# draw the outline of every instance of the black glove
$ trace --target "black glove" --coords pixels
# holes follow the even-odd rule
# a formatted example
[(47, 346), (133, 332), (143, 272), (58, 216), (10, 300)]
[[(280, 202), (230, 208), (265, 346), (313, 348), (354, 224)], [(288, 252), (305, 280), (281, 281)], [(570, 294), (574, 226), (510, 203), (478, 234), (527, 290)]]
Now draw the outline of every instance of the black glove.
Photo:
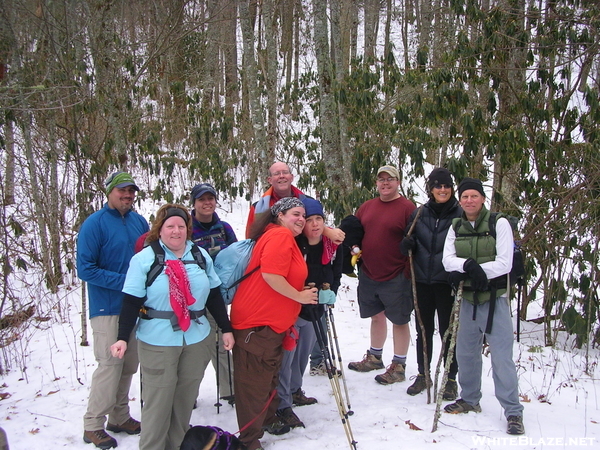
[(410, 250), (414, 251), (416, 247), (416, 242), (413, 238), (409, 236), (405, 236), (402, 240), (400, 244), (400, 250), (403, 255), (408, 256)]
[(481, 266), (473, 259), (469, 257), (466, 261), (463, 266), (463, 268), (468, 275), (471, 280), (471, 286), (473, 290), (478, 291), (483, 291), (487, 290), (488, 286), (488, 281), (487, 276)]
[(465, 281), (468, 277), (467, 273), (462, 273), (457, 271), (453, 271), (448, 274), (448, 281), (451, 286), (455, 289), (459, 289), (458, 288), (461, 281)]

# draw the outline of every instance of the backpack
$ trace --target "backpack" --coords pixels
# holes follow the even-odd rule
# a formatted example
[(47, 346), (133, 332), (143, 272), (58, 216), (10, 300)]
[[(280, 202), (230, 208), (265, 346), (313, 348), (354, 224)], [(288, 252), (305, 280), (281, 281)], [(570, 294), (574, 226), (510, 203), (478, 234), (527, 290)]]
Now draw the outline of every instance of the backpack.
[[(513, 286), (517, 285), (521, 286), (524, 280), (525, 272), (524, 257), (520, 241), (514, 239), (513, 259), (512, 266), (509, 275), (509, 285)], [(489, 224), (489, 234), (496, 240), (496, 223), (498, 218), (504, 218), (508, 220), (514, 233), (518, 232), (518, 218), (502, 213), (495, 212), (490, 213)], [(455, 234), (459, 237), (458, 230), (461, 222), (457, 220), (453, 227)], [(496, 284), (499, 289), (507, 286), (502, 286), (502, 281)]]
[(245, 273), (249, 263), (256, 240), (246, 239), (233, 243), (218, 253), (214, 262), (214, 268), (222, 283), (220, 287), (222, 296), (226, 305), (230, 305), (240, 283), (260, 268), (260, 265), (254, 268), (250, 272)]
[(228, 244), (226, 244), (227, 238), (225, 228), (221, 223), (218, 230), (213, 230), (213, 233), (205, 235), (193, 240), (194, 243), (200, 247), (204, 248), (209, 254), (213, 258), (223, 248)]
[[(492, 279), (489, 284), (492, 294), (498, 289), (503, 289), (516, 285), (518, 286), (517, 305), (517, 314), (520, 318), (521, 302), (521, 289), (523, 284), (525, 273), (524, 258), (520, 241), (514, 240), (512, 267), (508, 275), (508, 286), (507, 285), (507, 276), (502, 276)], [(489, 235), (496, 239), (496, 223), (498, 218), (506, 218), (510, 224), (514, 235), (518, 230), (518, 218), (502, 213), (495, 212), (490, 214), (489, 221)], [(496, 299), (495, 295), (491, 295), (489, 310), (485, 333), (491, 333)], [(458, 229), (462, 220), (457, 220), (453, 225), (453, 229), (457, 237), (460, 236)], [(517, 320), (517, 340), (519, 343), (520, 337), (520, 320)], [(471, 234), (468, 236), (486, 235), (484, 232), (477, 234)], [(475, 303), (475, 308), (473, 313), (475, 318), (475, 311), (477, 307), (477, 303)]]
[[(158, 240), (150, 243), (149, 245), (153, 250), (155, 254), (155, 259), (150, 268), (147, 275), (146, 287), (149, 287), (162, 272), (165, 266), (165, 252)], [(206, 271), (206, 261), (200, 249), (196, 244), (192, 244), (191, 252), (194, 259), (186, 261), (182, 260), (183, 264), (197, 264), (202, 270)]]

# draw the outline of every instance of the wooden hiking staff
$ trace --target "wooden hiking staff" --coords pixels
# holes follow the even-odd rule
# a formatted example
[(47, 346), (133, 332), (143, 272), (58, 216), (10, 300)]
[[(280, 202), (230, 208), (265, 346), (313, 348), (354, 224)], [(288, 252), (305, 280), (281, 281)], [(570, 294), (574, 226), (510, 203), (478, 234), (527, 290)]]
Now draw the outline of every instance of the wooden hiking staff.
[(452, 336), (446, 359), (445, 369), (444, 374), (440, 388), (437, 393), (436, 400), (436, 406), (433, 424), (431, 432), (437, 431), (437, 426), (441, 413), (441, 406), (443, 397), (443, 393), (448, 379), (448, 375), (453, 358), (456, 344), (457, 334), (459, 323), (459, 316), (460, 306), (462, 299), (464, 282), (461, 281), (457, 290), (454, 304), (452, 310), (450, 323), (443, 337), (441, 353), (437, 365), (435, 379), (437, 384), (441, 364), (445, 350), (445, 345), (447, 341), (449, 332)]
[[(429, 371), (429, 365), (426, 334), (424, 325), (421, 318), (417, 295), (415, 276), (413, 261), (412, 249), (409, 249), (409, 260), (411, 276), (411, 283), (415, 313), (421, 332), (423, 347), (424, 367), (427, 390), (427, 404), (431, 403), (431, 387), (432, 383)], [(423, 206), (419, 207), (414, 219), (405, 237), (410, 237), (419, 218), (423, 208)]]

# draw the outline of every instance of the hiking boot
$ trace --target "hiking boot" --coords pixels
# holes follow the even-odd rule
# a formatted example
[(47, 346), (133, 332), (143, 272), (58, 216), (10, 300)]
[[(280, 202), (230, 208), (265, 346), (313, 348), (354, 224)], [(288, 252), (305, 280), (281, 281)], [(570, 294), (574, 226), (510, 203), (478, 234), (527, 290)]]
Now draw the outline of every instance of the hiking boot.
[(115, 425), (108, 422), (106, 429), (116, 433), (125, 432), (130, 435), (139, 434), (141, 431), (141, 426), (140, 422), (130, 417), (127, 421), (120, 425)]
[(85, 443), (93, 443), (97, 447), (101, 449), (105, 449), (116, 448), (118, 444), (116, 440), (112, 437), (106, 433), (104, 429), (93, 431), (84, 431), (83, 439)]
[(451, 401), (455, 400), (458, 396), (458, 388), (456, 380), (450, 379), (450, 377), (447, 381), (444, 391), (443, 396), (443, 400), (450, 401)]
[(405, 364), (397, 363), (391, 363), (387, 368), (385, 373), (376, 376), (375, 379), (379, 384), (387, 385), (392, 384), (397, 382), (401, 382), (405, 380)]
[(471, 405), (459, 398), (455, 403), (449, 404), (444, 407), (444, 412), (452, 414), (467, 413), (471, 411), (478, 413), (482, 411), (479, 403), (475, 405)]
[(311, 376), (322, 376), (327, 375), (327, 371), (324, 362), (322, 362), (315, 366), (311, 366), (310, 371), (311, 372), (309, 372)]
[[(309, 372), (311, 376), (327, 376), (327, 370), (326, 366), (324, 362), (320, 362), (317, 366), (313, 366), (310, 368), (310, 372)], [(341, 370), (338, 369), (334, 366), (331, 367), (332, 373), (334, 375), (341, 376)]]
[(525, 429), (523, 423), (523, 416), (509, 416), (507, 419), (508, 424), (507, 425), (507, 433), (513, 435), (521, 435), (525, 433)]
[(277, 410), (276, 414), (281, 419), (284, 424), (289, 426), (292, 429), (298, 427), (305, 427), (304, 423), (303, 423), (293, 411), (291, 407), (287, 407), (281, 410)]
[(382, 369), (385, 367), (380, 357), (371, 354), (369, 350), (368, 350), (362, 361), (356, 362), (351, 362), (348, 364), (348, 368), (355, 371), (362, 372), (366, 372), (374, 370)]
[(267, 432), (273, 435), (282, 435), (288, 433), (290, 430), (290, 426), (286, 424), (280, 419), (266, 426), (263, 426), (262, 429)]
[(427, 386), (426, 385), (426, 379), (425, 375), (421, 374), (418, 374), (415, 378), (415, 376), (411, 377), (411, 379), (415, 379), (414, 383), (410, 386), (409, 386), (407, 390), (407, 394), (413, 396), (418, 394), (425, 390)]
[(222, 400), (227, 401), (229, 405), (233, 406), (235, 403), (235, 395), (233, 394), (228, 396), (223, 396), (219, 398)]
[(311, 405), (316, 403), (318, 402), (316, 398), (312, 397), (306, 397), (304, 391), (303, 391), (299, 388), (297, 391), (292, 394), (292, 403), (297, 406)]

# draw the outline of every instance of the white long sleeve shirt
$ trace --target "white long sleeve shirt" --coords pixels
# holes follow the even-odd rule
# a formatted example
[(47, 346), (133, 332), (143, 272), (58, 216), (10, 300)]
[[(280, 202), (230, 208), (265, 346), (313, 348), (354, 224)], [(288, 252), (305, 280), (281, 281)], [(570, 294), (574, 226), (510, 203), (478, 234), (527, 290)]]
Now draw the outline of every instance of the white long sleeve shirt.
[[(512, 229), (510, 224), (506, 218), (499, 218), (496, 223), (496, 255), (495, 260), (480, 264), (489, 280), (509, 273), (512, 267), (514, 244)], [(447, 272), (457, 271), (463, 273), (465, 272), (463, 265), (467, 259), (456, 256), (455, 240), (456, 236), (453, 227), (449, 227), (444, 246), (442, 264)], [(475, 221), (470, 223), (474, 225)]]

